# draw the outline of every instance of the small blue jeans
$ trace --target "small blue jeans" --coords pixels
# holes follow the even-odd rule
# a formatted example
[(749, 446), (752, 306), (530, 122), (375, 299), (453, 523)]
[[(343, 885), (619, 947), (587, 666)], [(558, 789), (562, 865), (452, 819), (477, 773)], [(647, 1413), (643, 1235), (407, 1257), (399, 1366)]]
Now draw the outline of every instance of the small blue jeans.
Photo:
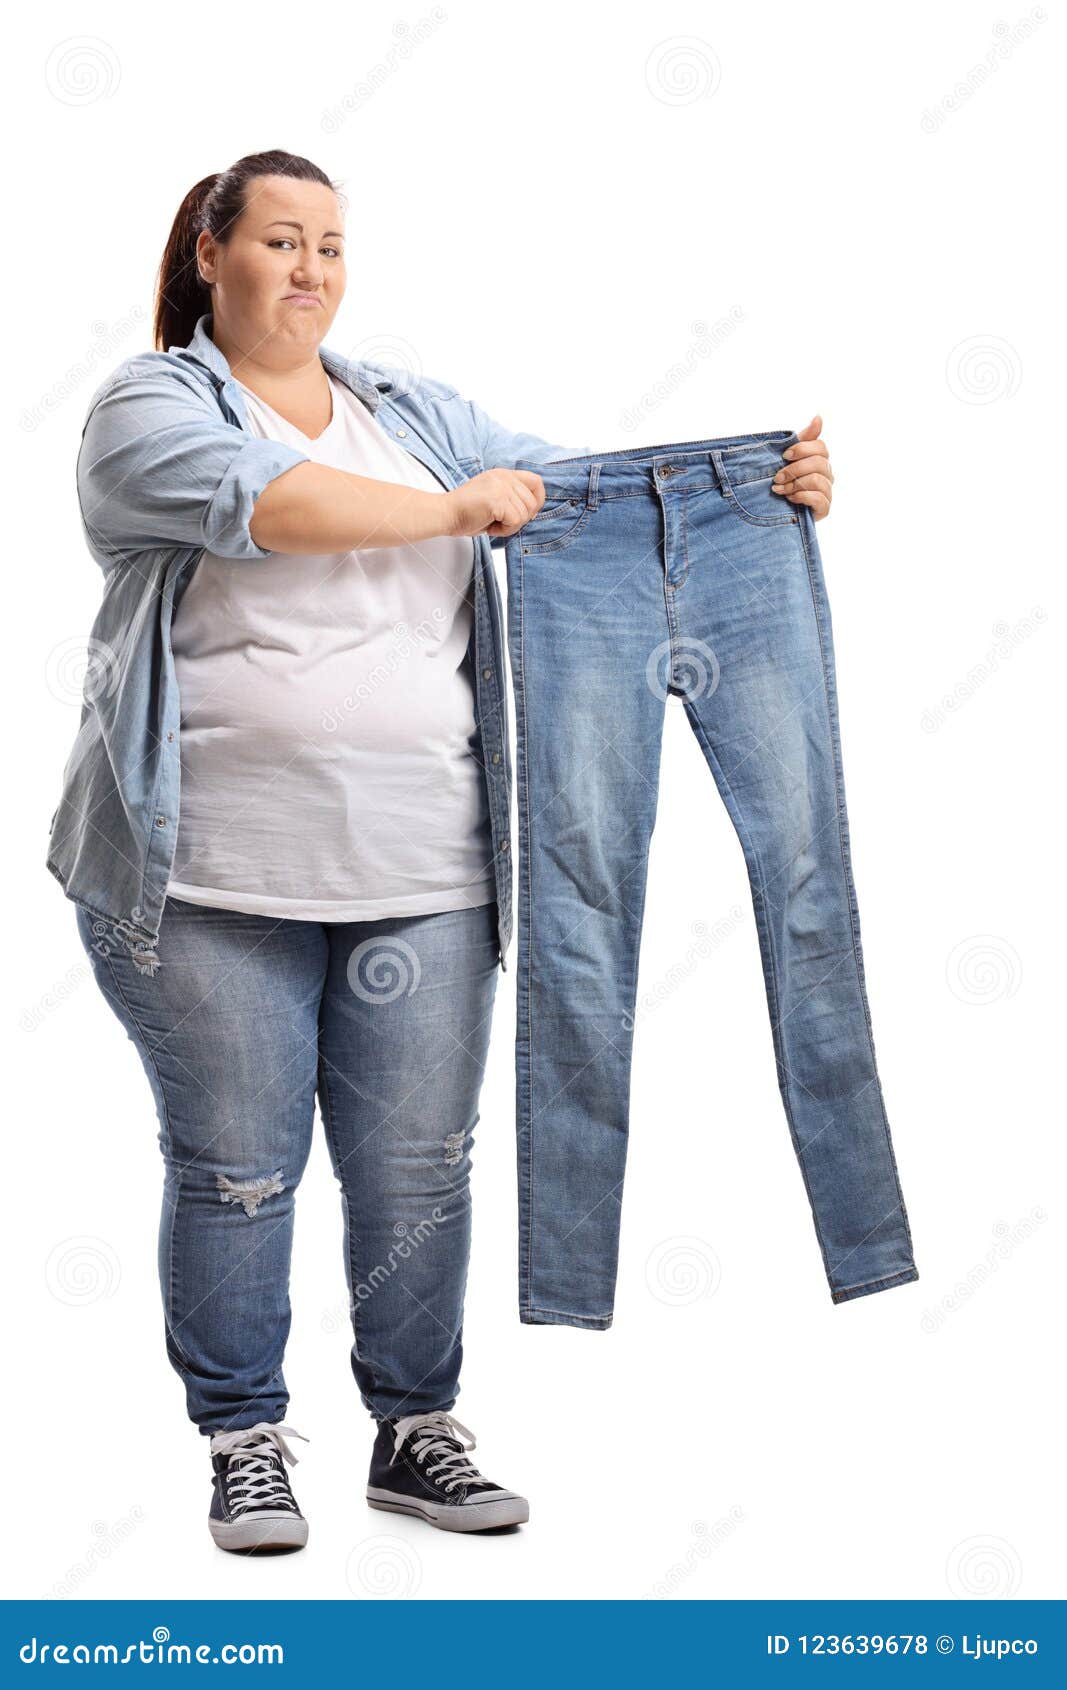
[(158, 1257), (168, 1357), (185, 1383), (189, 1416), (205, 1433), (283, 1419), (288, 1399), (281, 1365), (290, 1327), (289, 1278), (295, 1195), (310, 1149), (317, 1094), (341, 1196), (348, 1296), (320, 1319), (353, 1327), (352, 1369), (365, 1405), (377, 1419), (452, 1407), (458, 1390), (470, 1231), (470, 1152), (491, 1022), (499, 958), (494, 905), (386, 920), (325, 924), (212, 909), (169, 898), (164, 909), (158, 972), (142, 974), (106, 925), (77, 908), (78, 929), (103, 994), (138, 1050), (154, 1092), (165, 1171)]
[[(667, 698), (679, 697), (739, 836), (750, 878), (782, 1097), (834, 1302), (866, 1295), (918, 1278), (875, 1061), (846, 818), (829, 607), (812, 513), (771, 492), (771, 482), (795, 433), (780, 431), (516, 464), (542, 475), (546, 497), (541, 511), (506, 541), (510, 657), (516, 697), (519, 840), (516, 1068), (520, 1191), (520, 1319), (601, 1329), (612, 1321), (628, 1125), (631, 1054), (647, 861), (656, 812), (661, 737)], [(691, 832), (675, 844), (699, 862), (701, 839)]]

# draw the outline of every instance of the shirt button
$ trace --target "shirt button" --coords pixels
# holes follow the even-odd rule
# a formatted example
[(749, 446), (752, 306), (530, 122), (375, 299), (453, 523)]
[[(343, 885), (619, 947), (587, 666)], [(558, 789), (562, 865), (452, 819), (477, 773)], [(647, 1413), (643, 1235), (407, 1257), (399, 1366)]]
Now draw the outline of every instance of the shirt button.
[(162, 815), (157, 815), (155, 818), (155, 825), (159, 828), (165, 827), (166, 823), (166, 818)]
[(508, 850), (509, 846), (509, 841), (505, 838), (501, 843), (500, 850), (504, 851)]
[(396, 431), (397, 437), (401, 438), (405, 438), (407, 434), (406, 429), (400, 428)]
[(482, 672), (483, 674), (483, 678), (488, 679), (492, 677), (492, 671), (491, 667), (485, 667)]
[(493, 753), (491, 759), (493, 764), (499, 764), (500, 760), (500, 753)]
[(167, 742), (173, 742), (175, 736), (172, 730), (167, 733)]

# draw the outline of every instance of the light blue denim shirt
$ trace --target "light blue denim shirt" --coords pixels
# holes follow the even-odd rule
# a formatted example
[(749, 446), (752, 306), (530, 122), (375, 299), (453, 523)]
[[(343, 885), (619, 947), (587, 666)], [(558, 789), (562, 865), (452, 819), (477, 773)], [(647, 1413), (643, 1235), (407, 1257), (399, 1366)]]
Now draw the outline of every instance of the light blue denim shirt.
[[(160, 924), (176, 841), (180, 795), (180, 703), (170, 638), (174, 611), (205, 549), (232, 560), (234, 568), (252, 568), (271, 553), (255, 544), (248, 529), (257, 497), (273, 479), (308, 457), (294, 447), (250, 434), (240, 388), (210, 334), (210, 315), (204, 315), (187, 347), (138, 354), (122, 362), (90, 400), (77, 466), (79, 504), (88, 546), (104, 574), (103, 601), (92, 629), (80, 724), (52, 822), (47, 864), (69, 897), (94, 917), (99, 943), (124, 945), (147, 974), (167, 960), (158, 951)], [(451, 489), (485, 469), (582, 454), (591, 448), (555, 446), (535, 434), (508, 431), (446, 383), (372, 363), (356, 362), (321, 347), (322, 364), (366, 404), (382, 428)], [(507, 718), (503, 617), (490, 546), (504, 543), (481, 535), (475, 540), (473, 646), (477, 754), (485, 775), (493, 844), (501, 967), (512, 931), (511, 758)]]

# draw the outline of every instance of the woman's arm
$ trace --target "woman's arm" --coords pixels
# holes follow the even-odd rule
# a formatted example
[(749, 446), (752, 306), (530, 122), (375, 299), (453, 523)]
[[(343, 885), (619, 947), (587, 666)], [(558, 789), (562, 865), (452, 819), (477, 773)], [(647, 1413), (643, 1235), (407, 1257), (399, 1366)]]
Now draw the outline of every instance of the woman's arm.
[(252, 538), (259, 547), (296, 554), (313, 554), (411, 543), (441, 535), (510, 535), (534, 515), (544, 501), (543, 483), (537, 474), (503, 468), (484, 471), (453, 491), (432, 492), (352, 474), (308, 461), (295, 466), (271, 481), (257, 498), (249, 525)]
[(174, 361), (150, 354), (129, 359), (95, 396), (84, 429), (77, 471), (80, 511), (90, 544), (105, 569), (167, 542), (203, 548), (232, 559), (261, 559), (276, 549), (306, 554), (415, 542), (436, 535), (510, 534), (536, 513), (545, 496), (538, 474), (494, 466), (451, 492), (431, 492), (351, 474), (311, 462), (306, 454), (284, 443), (259, 438), (224, 420), (195, 374), (174, 369)]

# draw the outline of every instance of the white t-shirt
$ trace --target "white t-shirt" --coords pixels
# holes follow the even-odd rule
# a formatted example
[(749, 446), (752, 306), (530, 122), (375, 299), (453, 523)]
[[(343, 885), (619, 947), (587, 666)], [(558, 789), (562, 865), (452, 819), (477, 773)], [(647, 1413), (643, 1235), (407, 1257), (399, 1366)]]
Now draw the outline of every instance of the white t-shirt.
[[(205, 552), (178, 606), (171, 635), (181, 702), (181, 792), (178, 837), (168, 893), (194, 903), (271, 916), (338, 922), (434, 912), (486, 904), (495, 898), (486, 781), (473, 752), (476, 730), (470, 658), (474, 545), (470, 538), (436, 537), (412, 544), (319, 555), (272, 554), (264, 560), (233, 560)], [(290, 443), (317, 462), (363, 476), (440, 492), (441, 482), (387, 435), (358, 396), (331, 376), (333, 415), (325, 431), (313, 441), (243, 387), (252, 433)]]

